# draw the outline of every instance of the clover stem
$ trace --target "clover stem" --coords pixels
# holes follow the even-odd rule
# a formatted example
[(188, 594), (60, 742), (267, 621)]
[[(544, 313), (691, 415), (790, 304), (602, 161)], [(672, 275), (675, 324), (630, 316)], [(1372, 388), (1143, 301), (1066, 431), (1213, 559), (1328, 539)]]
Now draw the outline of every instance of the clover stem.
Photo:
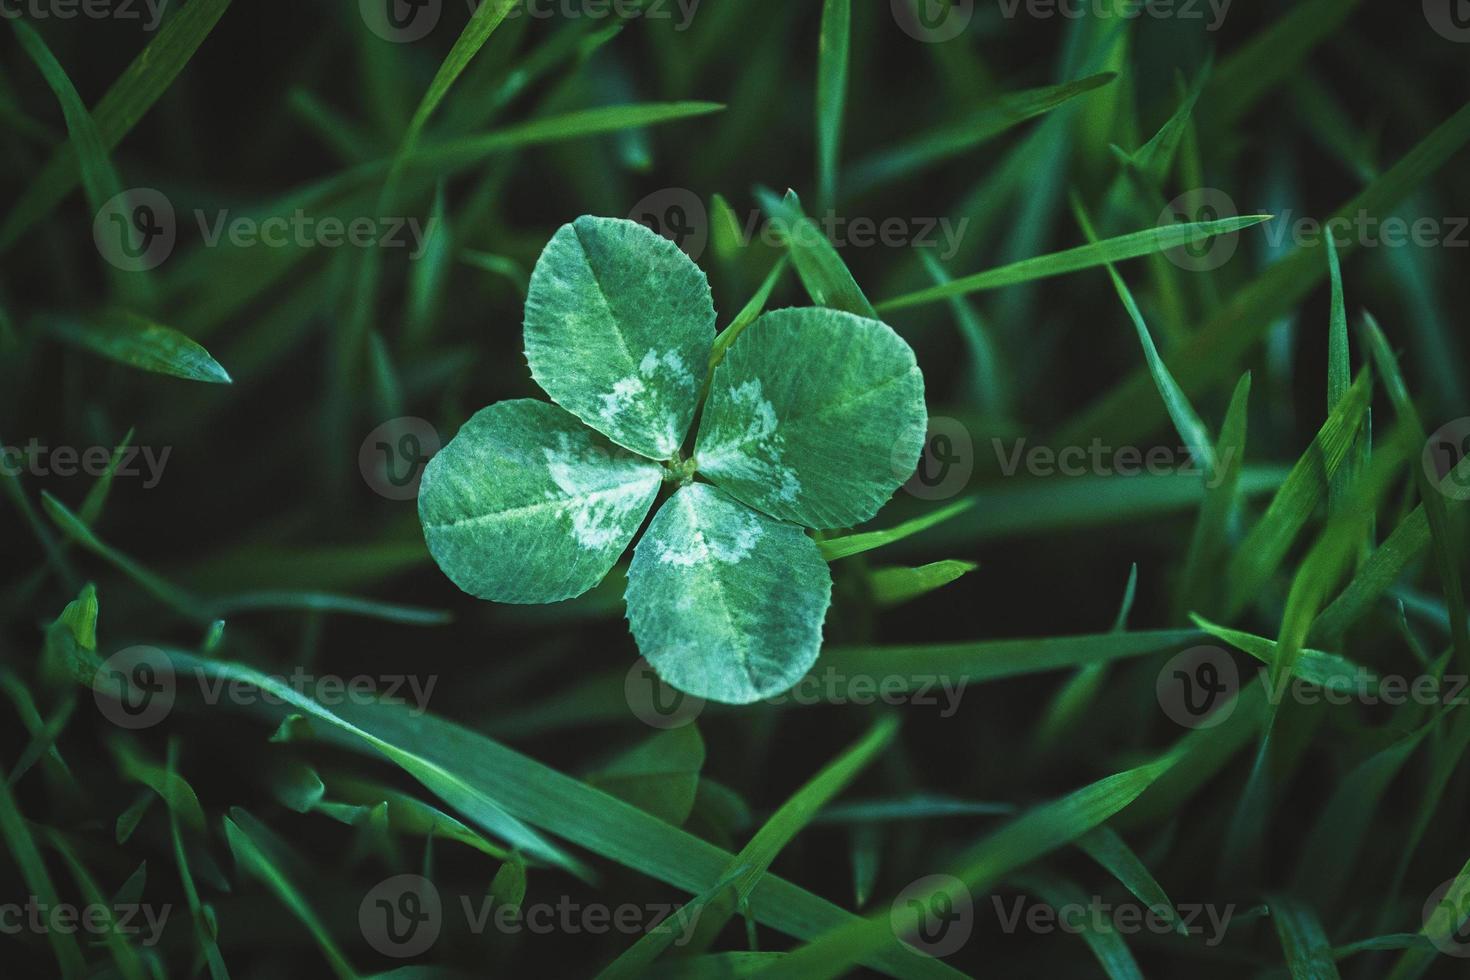
[(680, 453), (676, 452), (673, 458), (664, 462), (665, 473), (664, 478), (666, 482), (675, 482), (681, 485), (690, 482), (698, 467), (697, 460), (693, 456), (685, 461)]

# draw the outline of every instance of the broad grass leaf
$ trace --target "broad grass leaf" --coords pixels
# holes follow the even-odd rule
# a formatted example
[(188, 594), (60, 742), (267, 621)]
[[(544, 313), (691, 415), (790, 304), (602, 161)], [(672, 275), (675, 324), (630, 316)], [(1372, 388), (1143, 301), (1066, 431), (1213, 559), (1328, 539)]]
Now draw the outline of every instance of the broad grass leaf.
[(696, 725), (688, 724), (654, 735), (615, 757), (588, 777), (587, 782), (677, 826), (683, 824), (693, 809), (700, 782), (700, 773), (705, 761), (705, 745)]
[[(1083, 917), (1081, 923), (1075, 923), (1065, 931), (1076, 932), (1089, 948), (1110, 980), (1143, 980), (1143, 975), (1120, 931), (1107, 923)], [(1086, 907), (1090, 899), (1080, 886), (1071, 880), (1050, 873), (1037, 871), (1016, 875), (1011, 880), (1018, 887), (1034, 895), (1053, 908), (1062, 909)]]
[[(252, 668), (170, 649), (166, 651), (178, 670), (199, 670), (205, 677), (256, 684), (286, 703), (271, 715), (303, 710), (324, 724), (315, 727), (321, 737), (359, 753), (384, 756), (420, 780), (450, 806), (478, 824), (493, 814), (498, 821), (523, 821), (649, 877), (698, 895), (720, 880), (734, 855), (473, 731), (429, 714), (415, 716), (401, 706), (382, 703), (345, 704), (329, 709)], [(795, 938), (809, 938), (842, 923), (860, 921), (849, 913), (773, 874), (765, 875), (750, 898), (751, 914), (759, 921)], [(896, 947), (860, 958), (862, 962), (897, 977), (957, 977), (963, 975), (939, 961), (920, 958)], [(524, 826), (512, 839), (524, 847)]]
[(1283, 897), (1273, 897), (1269, 901), (1273, 921), (1293, 980), (1338, 980), (1339, 974), (1321, 922), (1314, 911), (1303, 902)]
[(927, 426), (923, 378), (909, 345), (885, 324), (835, 310), (804, 308), (773, 311), (758, 319), (736, 340), (713, 375), (710, 398), (701, 423), (696, 452), (700, 471), (738, 499), (773, 516), (815, 528), (849, 527), (871, 519), (913, 470), (921, 452)]
[(676, 689), (715, 701), (742, 705), (786, 691), (801, 678), (817, 659), (822, 637), (822, 626), (831, 596), (831, 576), (815, 543), (800, 528), (774, 520), (745, 506), (711, 485), (696, 483), (681, 488), (659, 511), (633, 554), (627, 591), (628, 619), (640, 649), (659, 675)]
[(715, 312), (709, 284), (703, 272), (673, 243), (633, 221), (584, 216), (558, 230), (544, 250), (532, 274), (525, 310), (525, 349), (534, 378), (553, 400), (618, 444), (655, 460), (675, 456), (690, 426), (715, 335)]
[(976, 563), (957, 560), (943, 560), (916, 567), (892, 567), (876, 569), (871, 572), (869, 580), (870, 595), (879, 607), (894, 606), (920, 597), (955, 581), (978, 567)]
[(613, 448), (559, 407), (533, 399), (500, 402), (478, 412), (425, 468), (419, 496), (419, 512), (429, 550), (445, 574), (464, 591), (483, 599), (516, 603), (548, 603), (580, 595), (595, 586), (613, 566), (641, 524), (663, 479), (659, 467)]
[(1115, 830), (1104, 824), (1078, 839), (1075, 845), (1110, 873), (1146, 906), (1162, 911), (1164, 916), (1173, 922), (1175, 933), (1188, 936), (1188, 929), (1177, 914), (1175, 905), (1144, 863)]
[(179, 331), (131, 313), (110, 313), (84, 319), (68, 317), (49, 317), (42, 321), (41, 330), (58, 340), (85, 349), (119, 363), (154, 373), (207, 383), (230, 384), (232, 380), (228, 372), (200, 345)]
[(833, 561), (870, 551), (905, 539), (940, 525), (974, 507), (977, 501), (972, 497), (962, 499), (923, 516), (903, 523), (892, 528), (829, 537), (819, 543), (824, 558)]
[(788, 191), (784, 199), (765, 189), (758, 189), (756, 196), (788, 250), (799, 277), (813, 302), (819, 306), (845, 311), (863, 317), (876, 318), (876, 312), (838, 252), (819, 226), (805, 215), (800, 200), (794, 191)]

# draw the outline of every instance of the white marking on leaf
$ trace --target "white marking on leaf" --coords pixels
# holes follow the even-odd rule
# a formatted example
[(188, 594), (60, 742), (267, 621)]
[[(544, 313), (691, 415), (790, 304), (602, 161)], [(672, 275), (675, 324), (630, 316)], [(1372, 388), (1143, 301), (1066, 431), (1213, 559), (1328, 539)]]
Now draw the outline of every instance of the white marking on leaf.
[(543, 450), (550, 475), (559, 492), (547, 491), (546, 498), (563, 502), (562, 513), (570, 518), (574, 537), (580, 547), (596, 552), (626, 536), (628, 518), (644, 504), (649, 482), (654, 479), (638, 461), (620, 454), (610, 454), (596, 447), (574, 447), (572, 439), (567, 433), (557, 433), (557, 447)]
[(692, 497), (675, 497), (686, 511), (688, 534), (673, 540), (655, 542), (658, 562), (687, 568), (713, 561), (725, 564), (738, 564), (751, 554), (765, 533), (758, 517), (753, 513), (731, 512), (732, 520), (722, 525), (705, 527), (698, 525)]
[(600, 417), (606, 424), (613, 425), (619, 417), (636, 403), (638, 396), (644, 393), (646, 387), (642, 381), (635, 377), (625, 377), (616, 382), (611, 393), (598, 396), (601, 402)]
[(779, 422), (773, 404), (765, 398), (759, 379), (752, 379), (735, 386), (729, 395), (733, 404), (744, 411), (748, 418), (745, 428), (700, 455), (700, 465), (711, 472), (765, 484), (776, 499), (789, 503), (795, 502), (802, 488), (794, 470), (784, 463), (785, 439), (779, 432)]
[[(659, 351), (650, 347), (639, 363), (636, 376), (627, 376), (615, 382), (612, 391), (598, 396), (600, 403), (599, 416), (605, 426), (615, 430), (632, 423), (637, 428), (656, 428), (659, 453), (667, 458), (678, 449), (682, 434), (679, 430), (678, 404), (697, 393), (698, 380), (689, 369), (681, 355), (675, 350)], [(630, 415), (637, 419), (636, 424), (626, 419)]]

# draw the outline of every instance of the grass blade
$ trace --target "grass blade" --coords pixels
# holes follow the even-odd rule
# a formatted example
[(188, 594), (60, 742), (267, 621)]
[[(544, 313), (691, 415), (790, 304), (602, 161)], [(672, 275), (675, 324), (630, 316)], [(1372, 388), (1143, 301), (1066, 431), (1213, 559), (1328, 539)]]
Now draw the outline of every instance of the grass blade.
[(757, 190), (757, 197), (788, 250), (800, 278), (815, 304), (874, 319), (879, 317), (837, 251), (818, 226), (807, 217), (795, 192), (789, 190), (783, 199), (764, 188)]
[[(1320, 282), (1327, 269), (1312, 245), (1301, 245), (1231, 297), (1170, 359), (1171, 371), (1185, 392), (1196, 397), (1209, 386), (1236, 374), (1240, 357), (1257, 344), (1274, 323), (1300, 303)], [(1420, 142), (1393, 167), (1335, 213), (1324, 224), (1382, 219), (1417, 187), (1447, 163), (1470, 138), (1470, 107), (1468, 103)], [(1145, 369), (1119, 383), (1071, 420), (1052, 439), (1057, 445), (1084, 444), (1096, 437), (1121, 445), (1146, 436), (1165, 417), (1152, 402), (1152, 382)]]
[[(1084, 918), (1077, 930), (1110, 980), (1143, 980), (1143, 976), (1127, 944), (1117, 930), (1104, 923), (1095, 923)], [(1010, 881), (1023, 890), (1030, 892), (1055, 909), (1086, 907), (1091, 898), (1074, 882), (1046, 872), (1030, 872), (1013, 876)]]
[[(1458, 551), (1445, 496), (1435, 487), (1425, 467), (1415, 466), (1413, 471), (1430, 532), (1430, 540), (1436, 559), (1449, 613), (1452, 638), (1461, 667), (1470, 668), (1470, 628), (1460, 570)], [(1423, 447), (1429, 438), (1417, 409), (1414, 405), (1387, 339), (1371, 315), (1365, 315), (1364, 330), (1374, 362), (1382, 376), (1398, 417)]]
[[(1176, 762), (1175, 752), (1148, 764), (1109, 776), (1058, 800), (1034, 808), (979, 843), (959, 860), (952, 875), (971, 891), (984, 891), (1005, 875), (1073, 841), (1124, 809)], [(761, 976), (771, 980), (830, 978), (840, 976), (865, 955), (892, 945), (900, 919), (909, 933), (920, 924), (913, 907), (928, 909), (946, 892), (942, 888), (915, 898), (891, 924), (889, 914), (851, 922), (790, 953)]]
[(1007, 94), (969, 113), (965, 119), (916, 136), (895, 147), (880, 151), (854, 164), (844, 182), (845, 189), (852, 195), (866, 194), (895, 181), (910, 177), (937, 163), (968, 151), (1026, 121), (1052, 111), (1080, 96), (1109, 84), (1116, 78), (1116, 73), (1106, 72), (1088, 76), (1068, 83)]
[(232, 384), (231, 376), (206, 350), (181, 332), (132, 313), (115, 312), (84, 321), (78, 318), (48, 317), (41, 322), (40, 329), (56, 339), (103, 356), (113, 361), (146, 371), (194, 381), (218, 384)]
[(979, 567), (977, 563), (955, 560), (944, 560), (917, 567), (889, 567), (871, 570), (869, 577), (869, 589), (874, 602), (881, 607), (892, 607), (918, 598), (955, 581)]
[(1205, 496), (1187, 551), (1176, 602), (1176, 616), (1197, 603), (1203, 596), (1206, 578), (1215, 575), (1217, 563), (1224, 550), (1231, 521), (1239, 502), (1238, 489), (1245, 456), (1251, 376), (1248, 371), (1239, 381), (1232, 397), (1215, 451), (1216, 470), (1206, 484)]
[[(1110, 260), (1104, 266), (1137, 332), (1148, 368), (1175, 428), (1196, 461), (1202, 465), (1208, 480), (1216, 476), (1218, 465), (1210, 434), (1190, 402), (1173, 378), (1159, 353), (1133, 295)], [(1090, 219), (1078, 199), (1074, 197), (1073, 204), (1075, 213), (1084, 235), (1090, 245), (1097, 245), (1097, 237)]]
[[(30, 894), (46, 906), (54, 908), (58, 902), (58, 895), (26, 820), (19, 810), (6, 778), (0, 778), (0, 834)], [(75, 935), (58, 929), (46, 929), (46, 937), (56, 958), (61, 976), (66, 978), (81, 977), (86, 971), (85, 959)]]
[(1317, 915), (1306, 905), (1296, 900), (1282, 897), (1274, 897), (1269, 900), (1272, 918), (1284, 952), (1287, 965), (1294, 980), (1339, 980), (1339, 976), (1329, 943)]
[(898, 729), (898, 719), (890, 714), (880, 720), (861, 738), (809, 780), (764, 823), (732, 861), (732, 867), (743, 867), (733, 884), (733, 896), (718, 896), (701, 919), (689, 944), (692, 951), (705, 951), (711, 946), (737, 908), (747, 907), (751, 894), (785, 846), (891, 742)]
[(316, 942), (335, 975), (342, 980), (356, 980), (358, 976), (302, 892), (285, 869), (286, 865), (298, 865), (303, 862), (288, 852), (285, 844), (248, 812), (239, 807), (233, 807), (223, 821), (225, 837), (239, 867), (264, 883), (306, 928)]
[(918, 518), (903, 523), (893, 528), (877, 531), (854, 533), (828, 538), (818, 543), (824, 557), (829, 561), (835, 561), (891, 544), (935, 527), (968, 510), (977, 502), (972, 499), (963, 499)]
[(818, 210), (824, 214), (835, 206), (836, 190), (849, 73), (851, 22), (851, 0), (825, 0), (823, 7), (817, 69), (816, 124), (818, 155)]
[[(97, 103), (91, 114), (104, 149), (114, 149), (171, 85), (229, 6), (231, 0), (192, 0), (164, 22), (157, 34)], [(32, 228), (65, 198), (82, 176), (77, 145), (71, 143), (56, 152), (0, 225), (0, 254), (11, 248), (20, 236)]]
[(1177, 224), (1146, 229), (1057, 253), (1030, 258), (1005, 266), (955, 280), (950, 283), (899, 296), (877, 304), (878, 312), (886, 312), (913, 307), (982, 291), (1041, 280), (1103, 265), (1167, 251), (1186, 245), (1202, 242), (1219, 235), (1229, 234), (1271, 220), (1271, 215), (1248, 215), (1216, 221)]
[[(313, 726), (316, 733), (354, 751), (386, 755), (456, 809), (471, 816), (478, 800), (648, 876), (698, 895), (718, 882), (729, 868), (733, 855), (570, 777), (542, 765), (483, 736), (428, 714), (412, 717), (399, 707), (383, 704), (344, 705), (338, 716), (288, 688), (273, 689), (270, 679), (245, 666), (202, 659), (180, 651), (168, 651), (180, 669), (200, 670), (210, 677), (241, 680), (283, 698), (291, 710), (300, 710), (322, 724)], [(751, 894), (750, 909), (755, 919), (798, 938), (809, 938), (855, 917), (774, 875), (766, 875)], [(899, 977), (954, 977), (959, 974), (940, 963), (920, 960), (897, 949), (862, 960)]]
[(1233, 614), (1259, 593), (1281, 562), (1319, 504), (1326, 499), (1331, 478), (1344, 464), (1366, 417), (1371, 391), (1370, 378), (1365, 370), (1321, 427), (1312, 444), (1298, 461), (1260, 518), (1236, 550), (1227, 568), (1228, 597), (1227, 606)]

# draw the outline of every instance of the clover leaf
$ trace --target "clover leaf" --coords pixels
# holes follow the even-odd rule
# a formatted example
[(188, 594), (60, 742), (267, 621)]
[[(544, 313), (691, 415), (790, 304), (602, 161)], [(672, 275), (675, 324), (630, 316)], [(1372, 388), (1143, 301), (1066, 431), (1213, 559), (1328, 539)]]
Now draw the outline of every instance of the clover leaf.
[(737, 335), (709, 376), (709, 394), (691, 457), (682, 457), (715, 347), (715, 314), (707, 278), (674, 244), (632, 221), (584, 216), (558, 230), (535, 265), (526, 302), (525, 344), (532, 375), (556, 404), (530, 400), (498, 402), (474, 415), (424, 470), (418, 510), (433, 559), (457, 586), (476, 597), (510, 603), (548, 603), (580, 595), (600, 582), (626, 550), (665, 484), (675, 485), (634, 550), (625, 597), (630, 627), (639, 648), (664, 680), (682, 691), (726, 703), (747, 703), (788, 690), (817, 660), (832, 584), (826, 563), (809, 531), (851, 526), (872, 518), (916, 465), (926, 430), (923, 380), (910, 347), (886, 324), (827, 308), (782, 309), (763, 315)]

